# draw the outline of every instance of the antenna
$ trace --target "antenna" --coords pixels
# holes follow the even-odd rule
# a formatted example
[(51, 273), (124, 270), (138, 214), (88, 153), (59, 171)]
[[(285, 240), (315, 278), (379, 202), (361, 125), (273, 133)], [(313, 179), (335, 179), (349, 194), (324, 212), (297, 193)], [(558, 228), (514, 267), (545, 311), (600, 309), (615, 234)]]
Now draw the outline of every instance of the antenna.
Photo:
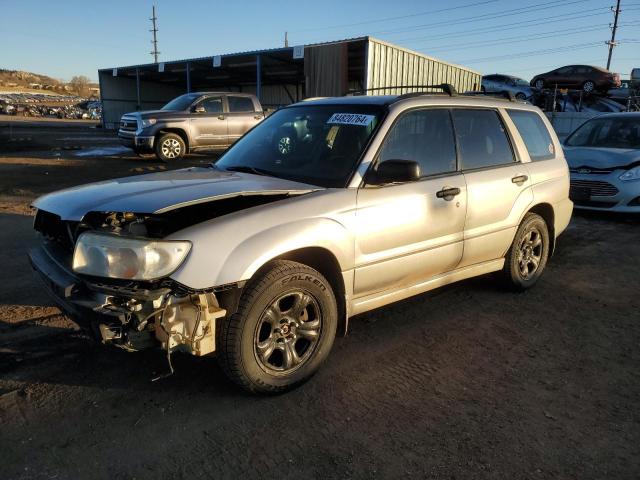
[(152, 15), (151, 19), (153, 28), (149, 31), (153, 33), (153, 39), (151, 43), (153, 44), (153, 50), (149, 53), (154, 56), (154, 63), (158, 63), (158, 56), (160, 53), (157, 48), (157, 33), (158, 31), (156, 23), (157, 19), (155, 5), (153, 5), (152, 10)]

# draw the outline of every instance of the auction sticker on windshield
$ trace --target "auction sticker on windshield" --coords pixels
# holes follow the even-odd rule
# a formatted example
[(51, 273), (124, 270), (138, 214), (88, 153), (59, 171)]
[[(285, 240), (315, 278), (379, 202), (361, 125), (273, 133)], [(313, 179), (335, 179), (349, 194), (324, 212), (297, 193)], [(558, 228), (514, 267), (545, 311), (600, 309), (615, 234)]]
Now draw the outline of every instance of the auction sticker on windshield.
[(355, 125), (363, 126), (367, 126), (371, 124), (375, 117), (374, 115), (355, 114), (347, 113), (335, 113), (328, 119), (327, 124)]

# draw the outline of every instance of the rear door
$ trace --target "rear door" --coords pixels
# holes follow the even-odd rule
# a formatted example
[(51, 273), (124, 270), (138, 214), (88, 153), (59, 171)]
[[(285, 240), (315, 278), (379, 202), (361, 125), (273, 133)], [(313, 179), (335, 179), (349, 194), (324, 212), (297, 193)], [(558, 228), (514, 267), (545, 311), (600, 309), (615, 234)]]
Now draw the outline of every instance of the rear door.
[(247, 96), (227, 95), (227, 101), (228, 107), (227, 111), (228, 139), (230, 145), (236, 141), (257, 123), (263, 119), (263, 113), (257, 109), (252, 97)]
[(224, 114), (223, 96), (207, 96), (194, 105), (194, 110), (198, 107), (204, 108), (204, 111), (198, 112), (193, 111), (190, 118), (192, 145), (194, 147), (224, 148), (228, 146), (228, 129), (226, 117)]
[[(429, 108), (409, 111), (401, 114), (388, 134), (378, 154), (377, 162), (388, 160), (413, 160), (420, 164), (422, 178), (418, 181), (380, 186), (366, 186), (358, 191), (356, 220), (354, 295), (360, 297), (405, 288), (456, 268), (462, 256), (467, 191), (463, 175), (457, 171), (455, 145), (450, 113), (447, 109)], [(442, 198), (444, 189), (454, 190), (453, 195)]]
[(479, 108), (457, 108), (452, 110), (460, 165), (467, 185), (467, 210), (464, 231), (464, 252), (459, 268), (495, 259), (501, 258), (509, 247), (515, 234), (521, 215), (533, 200), (528, 170), (518, 159), (500, 113), (497, 109)]

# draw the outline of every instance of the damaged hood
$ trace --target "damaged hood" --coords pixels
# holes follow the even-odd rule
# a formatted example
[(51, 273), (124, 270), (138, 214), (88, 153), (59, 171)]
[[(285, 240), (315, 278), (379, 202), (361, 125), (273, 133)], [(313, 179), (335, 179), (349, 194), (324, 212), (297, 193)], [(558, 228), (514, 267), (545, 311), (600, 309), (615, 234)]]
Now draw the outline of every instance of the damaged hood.
[(603, 169), (607, 170), (614, 169), (630, 168), (636, 164), (640, 164), (640, 149), (634, 149), (603, 148), (591, 147), (574, 147), (563, 145), (566, 160), (571, 169), (583, 168)]
[(128, 177), (85, 185), (67, 189), (46, 195), (37, 199), (32, 206), (58, 215), (64, 220), (79, 221), (89, 212), (127, 212), (157, 214), (190, 205), (239, 196), (262, 195), (302, 194), (321, 189), (315, 186), (267, 176), (218, 170), (210, 168), (193, 168)]

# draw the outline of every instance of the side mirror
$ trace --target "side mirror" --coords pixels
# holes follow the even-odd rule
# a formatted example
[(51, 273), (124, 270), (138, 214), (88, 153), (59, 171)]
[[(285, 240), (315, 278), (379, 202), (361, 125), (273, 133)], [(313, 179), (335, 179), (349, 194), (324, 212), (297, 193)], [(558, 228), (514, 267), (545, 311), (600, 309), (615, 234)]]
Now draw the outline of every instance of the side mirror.
[(378, 164), (376, 169), (371, 172), (372, 174), (370, 179), (368, 179), (368, 183), (374, 184), (401, 183), (415, 181), (421, 178), (420, 166), (416, 161), (408, 160), (393, 159), (384, 161)]
[(193, 108), (193, 112), (196, 113), (204, 113), (205, 111), (205, 107), (200, 104), (201, 105), (197, 105)]

